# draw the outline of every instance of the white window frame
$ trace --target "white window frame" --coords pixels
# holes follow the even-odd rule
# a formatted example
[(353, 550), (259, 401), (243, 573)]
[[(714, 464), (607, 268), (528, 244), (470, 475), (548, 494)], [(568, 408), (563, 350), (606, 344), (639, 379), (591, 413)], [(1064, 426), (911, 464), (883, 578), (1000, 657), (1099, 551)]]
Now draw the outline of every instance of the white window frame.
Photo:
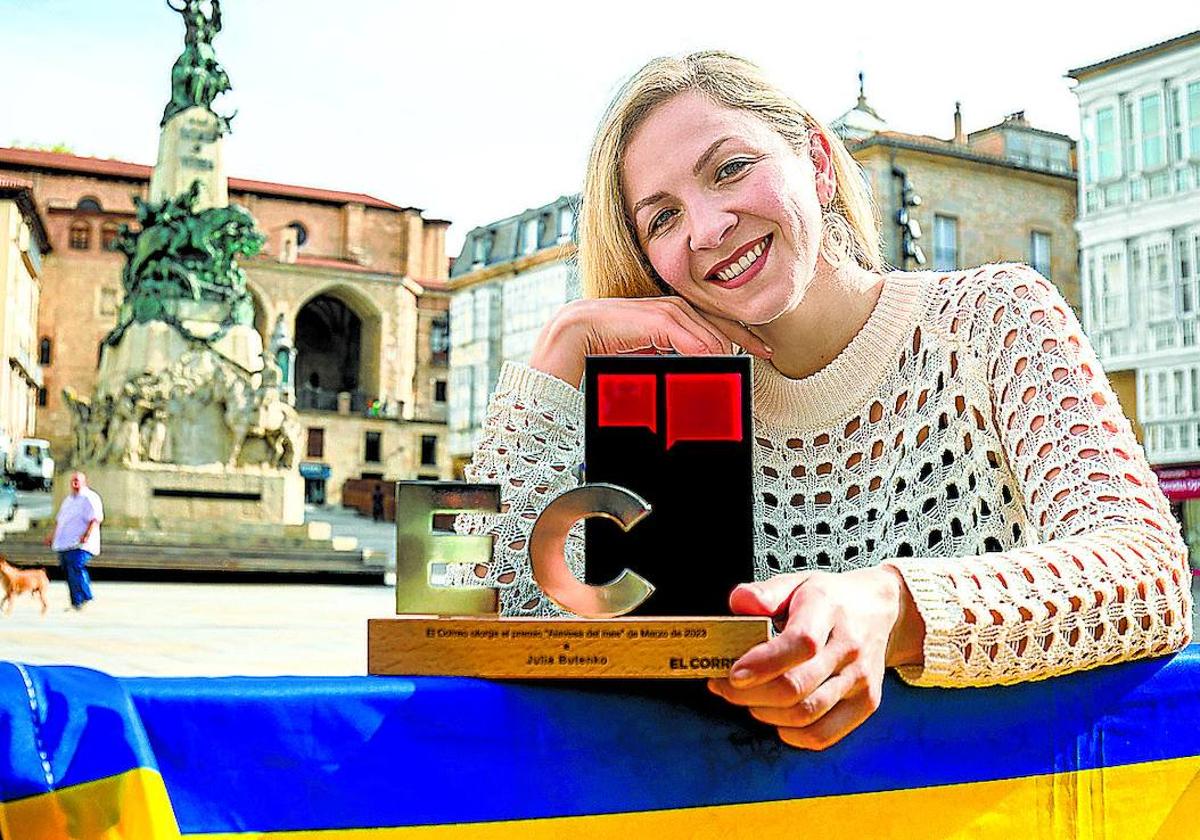
[[(1138, 97), (1138, 113), (1141, 125), (1141, 145), (1142, 167), (1144, 171), (1154, 171), (1166, 166), (1168, 162), (1165, 111), (1162, 90), (1157, 90)], [(1147, 103), (1157, 101), (1157, 126), (1147, 124)], [(1158, 158), (1154, 158), (1151, 153), (1157, 146)]]
[(1174, 320), (1177, 316), (1177, 311), (1174, 294), (1175, 290), (1171, 267), (1171, 248), (1169, 239), (1156, 238), (1142, 243), (1144, 257), (1145, 299), (1147, 303), (1147, 320), (1158, 322)]
[[(1200, 159), (1200, 80), (1187, 82), (1183, 89), (1186, 94), (1186, 105), (1188, 113), (1187, 123), (1188, 127), (1189, 158), (1195, 161)], [(1196, 186), (1200, 187), (1200, 182)]]
[[(1050, 280), (1051, 274), (1052, 234), (1042, 230), (1030, 230), (1030, 266)], [(1039, 239), (1044, 242), (1044, 259), (1039, 259), (1039, 252), (1038, 245)]]

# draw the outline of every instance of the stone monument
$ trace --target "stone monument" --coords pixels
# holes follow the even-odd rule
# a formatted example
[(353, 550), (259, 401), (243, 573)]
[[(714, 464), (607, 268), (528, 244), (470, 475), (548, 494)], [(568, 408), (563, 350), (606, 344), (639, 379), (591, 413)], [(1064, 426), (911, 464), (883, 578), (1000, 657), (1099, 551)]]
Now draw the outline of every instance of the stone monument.
[(185, 47), (172, 69), (171, 97), (163, 116), (158, 157), (151, 181), (149, 202), (136, 197), (137, 229), (124, 225), (113, 246), (126, 257), (122, 275), (124, 297), (115, 326), (103, 341), (97, 390), (90, 398), (64, 391), (73, 416), (72, 466), (85, 470), (104, 493), (107, 525), (146, 530), (196, 527), (208, 533), (269, 533), (303, 523), (303, 484), (295, 465), (300, 426), (280, 365), (292, 360), (275, 346), (269, 354), (253, 325), (254, 308), (237, 258), (257, 254), (264, 240), (248, 210), (229, 204), (221, 147), (232, 120), (213, 111), (213, 98), (230, 89), (228, 76), (216, 59), (211, 40), (221, 29), (220, 0), (168, 0), (168, 5), (185, 19)]

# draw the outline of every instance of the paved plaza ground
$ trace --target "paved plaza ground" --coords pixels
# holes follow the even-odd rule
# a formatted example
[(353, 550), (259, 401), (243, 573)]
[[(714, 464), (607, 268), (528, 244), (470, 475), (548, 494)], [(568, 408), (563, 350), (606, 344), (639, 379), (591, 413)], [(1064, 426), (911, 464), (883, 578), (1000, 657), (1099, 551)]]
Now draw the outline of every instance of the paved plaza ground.
[[(357, 675), (366, 674), (366, 619), (394, 614), (394, 596), (392, 587), (336, 585), (107, 581), (100, 570), (95, 586), (96, 599), (84, 612), (69, 611), (65, 582), (51, 581), (51, 610), (43, 617), (27, 597), (19, 600), (11, 616), (0, 615), (0, 657), (36, 664), (73, 664), (96, 668), (117, 675)], [(393, 553), (393, 525), (376, 523), (347, 511), (321, 509), (308, 511), (310, 517), (332, 522), (336, 534), (358, 536), (365, 546)], [(26, 502), (33, 510), (49, 503), (34, 496)], [(1193, 596), (1200, 603), (1200, 577), (1193, 579)], [(1193, 627), (1200, 640), (1200, 617), (1193, 615)]]

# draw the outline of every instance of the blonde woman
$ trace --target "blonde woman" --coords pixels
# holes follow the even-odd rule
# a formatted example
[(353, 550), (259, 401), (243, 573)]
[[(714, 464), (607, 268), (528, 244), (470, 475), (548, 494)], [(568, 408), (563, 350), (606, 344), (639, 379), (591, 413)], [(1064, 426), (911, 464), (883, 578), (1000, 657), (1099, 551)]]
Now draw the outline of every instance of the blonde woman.
[(497, 536), (493, 564), (476, 574), (501, 590), (505, 613), (535, 615), (554, 611), (532, 582), (523, 547), (533, 520), (550, 498), (571, 486), (582, 452), (580, 383), (585, 354), (659, 351), (719, 355), (740, 347), (754, 358), (755, 579), (730, 594), (734, 612), (787, 616), (783, 632), (744, 655), (711, 690), (777, 729), (785, 743), (823, 749), (852, 731), (878, 707), (887, 666), (915, 685), (972, 686), (1038, 679), (1105, 663), (1173, 652), (1189, 642), (1191, 604), (1185, 547), (1152, 472), (1072, 312), (1049, 282), (1024, 265), (994, 265), (947, 273), (889, 271), (880, 260), (876, 219), (855, 163), (837, 138), (741, 58), (710, 52), (652, 61), (624, 85), (601, 123), (590, 158), (581, 208), (579, 266), (587, 298), (564, 307), (542, 332), (529, 365), (504, 368), (468, 479), (501, 483), (505, 514), (464, 518), (459, 528)]

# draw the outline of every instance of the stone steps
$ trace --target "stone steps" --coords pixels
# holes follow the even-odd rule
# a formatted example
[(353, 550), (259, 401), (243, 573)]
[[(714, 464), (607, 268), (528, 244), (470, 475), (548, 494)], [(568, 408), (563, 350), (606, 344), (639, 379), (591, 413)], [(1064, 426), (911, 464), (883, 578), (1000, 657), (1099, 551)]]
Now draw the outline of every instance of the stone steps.
[[(236, 541), (225, 537), (220, 542), (124, 541), (104, 533), (102, 553), (89, 563), (90, 567), (149, 571), (212, 572), (236, 574), (315, 574), (347, 577), (358, 580), (373, 579), (383, 582), (387, 573), (385, 557), (375, 552), (360, 550), (347, 551), (335, 550), (329, 542), (317, 546), (267, 545), (260, 541)], [(43, 544), (40, 533), (10, 534), (0, 545), (0, 551), (16, 566), (56, 566), (56, 558)]]

